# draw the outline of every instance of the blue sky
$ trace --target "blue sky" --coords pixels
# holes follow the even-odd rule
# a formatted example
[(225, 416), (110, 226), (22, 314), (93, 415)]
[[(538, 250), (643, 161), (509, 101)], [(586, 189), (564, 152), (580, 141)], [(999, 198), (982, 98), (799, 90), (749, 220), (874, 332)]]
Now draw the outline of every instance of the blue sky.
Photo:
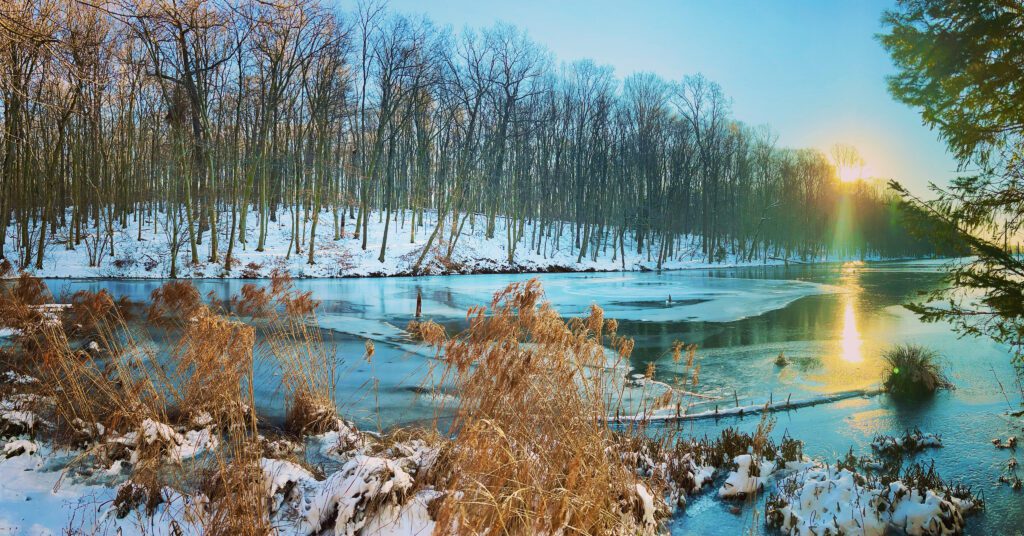
[(778, 135), (779, 146), (827, 148), (838, 142), (857, 145), (872, 175), (895, 178), (922, 194), (929, 180), (944, 185), (956, 172), (956, 163), (933, 132), (922, 125), (917, 112), (893, 100), (886, 91), (885, 76), (894, 70), (890, 60), (873, 35), (881, 30), (880, 16), (894, 2), (875, 0), (684, 1), (534, 0), (499, 1), (467, 0), (390, 0), (391, 9), (408, 14), (424, 14), (437, 23), (456, 29), (489, 27), (501, 19), (527, 31), (532, 38), (550, 50), (559, 62), (587, 58), (613, 67), (619, 80), (636, 71), (652, 71), (671, 81), (699, 72), (720, 84), (731, 99), (735, 117), (749, 124), (769, 124)]

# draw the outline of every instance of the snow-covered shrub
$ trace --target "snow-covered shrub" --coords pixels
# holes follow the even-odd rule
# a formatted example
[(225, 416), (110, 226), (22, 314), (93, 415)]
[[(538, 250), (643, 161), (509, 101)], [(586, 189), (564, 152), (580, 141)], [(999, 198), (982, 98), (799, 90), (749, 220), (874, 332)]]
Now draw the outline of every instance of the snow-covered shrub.
[(635, 467), (638, 475), (646, 481), (658, 483), (655, 487), (663, 490), (666, 504), (671, 507), (682, 507), (686, 505), (687, 496), (698, 493), (713, 477), (716, 467), (708, 463), (717, 456), (712, 455), (714, 444), (706, 439), (700, 441), (689, 438), (680, 438), (673, 434), (658, 440), (640, 432), (639, 434), (617, 434), (618, 444), (613, 447), (627, 466)]
[(885, 456), (899, 456), (905, 453), (915, 453), (927, 448), (935, 448), (942, 447), (941, 437), (932, 433), (924, 433), (916, 428), (912, 430), (907, 430), (903, 436), (897, 437), (885, 435), (881, 435), (875, 436), (871, 443), (872, 449)]
[(947, 486), (933, 480), (928, 487), (920, 475), (907, 474), (905, 479), (889, 481), (867, 477), (845, 468), (814, 466), (782, 478), (778, 484), (778, 493), (771, 496), (767, 502), (766, 521), (769, 526), (790, 535), (831, 534), (861, 534), (871, 536), (881, 536), (894, 531), (915, 536), (957, 534), (962, 533), (965, 515), (979, 507), (979, 503), (970, 493), (969, 489)]
[(750, 454), (743, 454), (736, 457), (733, 462), (735, 466), (734, 470), (730, 472), (726, 480), (718, 491), (718, 496), (722, 498), (743, 498), (762, 490), (769, 477), (776, 470), (776, 461), (759, 459)]
[(3, 453), (5, 458), (10, 458), (22, 455), (34, 455), (38, 450), (38, 445), (34, 442), (30, 440), (20, 439), (9, 441), (3, 445)]
[(39, 408), (46, 403), (48, 399), (32, 393), (13, 393), (0, 400), (0, 437), (11, 437), (25, 434), (30, 435), (35, 433), (42, 420), (39, 416)]
[(318, 533), (322, 528), (332, 527), (335, 534), (356, 534), (365, 524), (375, 510), (385, 505), (396, 506), (402, 504), (413, 485), (413, 478), (394, 461), (376, 457), (357, 455), (344, 465), (341, 470), (330, 475), (306, 505), (303, 511), (304, 524), (307, 533)]

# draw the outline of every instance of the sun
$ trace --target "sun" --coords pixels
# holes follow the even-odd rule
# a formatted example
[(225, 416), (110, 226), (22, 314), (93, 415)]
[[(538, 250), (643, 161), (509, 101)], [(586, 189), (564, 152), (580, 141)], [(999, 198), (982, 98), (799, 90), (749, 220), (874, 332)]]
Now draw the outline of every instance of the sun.
[(838, 143), (832, 146), (830, 153), (832, 163), (839, 180), (843, 183), (853, 183), (866, 178), (874, 176), (874, 172), (870, 167), (862, 156), (859, 150), (854, 145)]
[(837, 167), (837, 172), (839, 180), (843, 183), (852, 183), (875, 176), (873, 169), (867, 164), (863, 162), (860, 162), (854, 165), (840, 166)]
[(862, 177), (863, 175), (861, 166), (843, 166), (838, 168), (838, 175), (841, 182), (846, 183), (854, 182)]

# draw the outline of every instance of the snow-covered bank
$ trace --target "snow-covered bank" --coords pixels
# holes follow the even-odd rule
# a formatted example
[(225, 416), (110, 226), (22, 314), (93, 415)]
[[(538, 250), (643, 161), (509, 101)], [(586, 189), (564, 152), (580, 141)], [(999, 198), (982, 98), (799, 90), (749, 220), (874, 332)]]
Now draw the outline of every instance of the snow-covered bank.
[[(177, 276), (184, 278), (264, 278), (277, 268), (297, 278), (320, 277), (411, 276), (435, 225), (436, 213), (426, 212), (423, 225), (413, 224), (412, 213), (394, 214), (388, 232), (383, 263), (379, 260), (386, 225), (380, 213), (370, 214), (366, 250), (362, 249), (362, 237), (354, 238), (352, 221), (345, 227), (344, 237), (335, 239), (332, 212), (322, 212), (316, 229), (313, 263), (309, 263), (307, 247), (311, 223), (303, 222), (300, 229), (302, 252), (295, 251), (292, 229), (293, 216), (281, 210), (275, 222), (269, 222), (263, 251), (257, 251), (259, 218), (255, 211), (247, 218), (246, 244), (235, 241), (230, 271), (224, 265), (229, 241), (223, 230), (218, 232), (218, 262), (211, 262), (210, 233), (203, 233), (197, 246), (198, 262), (192, 263), (190, 243), (178, 236)], [(417, 274), (595, 271), (645, 271), (658, 269), (658, 243), (645, 245), (638, 253), (635, 240), (627, 233), (624, 248), (618, 248), (613, 233), (581, 257), (573, 233), (573, 224), (535, 229), (533, 223), (526, 224), (510, 258), (505, 219), (498, 217), (492, 239), (486, 236), (484, 217), (470, 218), (449, 253), (448, 233), (435, 239)], [(112, 246), (104, 230), (97, 241), (95, 230), (72, 250), (68, 248), (67, 229), (50, 230), (41, 267), (14, 265), (15, 272), (23, 269), (44, 278), (166, 278), (171, 273), (171, 239), (163, 227), (162, 217), (139, 224), (130, 220), (127, 227), (114, 226)], [(778, 258), (747, 260), (732, 252), (712, 263), (701, 253), (699, 236), (676, 241), (674, 254), (660, 263), (663, 270), (779, 264), (786, 262)], [(7, 229), (8, 259), (16, 263), (14, 252), (21, 238), (13, 226)], [(224, 214), (221, 221), (229, 221), (230, 215)], [(823, 262), (843, 259), (814, 259)]]

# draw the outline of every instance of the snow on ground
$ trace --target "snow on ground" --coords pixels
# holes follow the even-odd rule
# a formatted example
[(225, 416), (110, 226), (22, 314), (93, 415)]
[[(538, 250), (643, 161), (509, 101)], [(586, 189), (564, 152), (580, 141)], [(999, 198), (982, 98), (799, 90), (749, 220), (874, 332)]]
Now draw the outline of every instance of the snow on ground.
[[(432, 533), (433, 525), (427, 506), (439, 494), (429, 488), (410, 494), (414, 475), (437, 457), (421, 442), (413, 442), (395, 445), (388, 456), (373, 456), (350, 450), (337, 455), (344, 460), (339, 469), (319, 481), (307, 470), (291, 461), (265, 458), (260, 462), (267, 499), (271, 501), (274, 524), (282, 534), (306, 535), (324, 530), (337, 534), (411, 535)], [(59, 451), (26, 439), (0, 439), (0, 533), (53, 535), (79, 530), (86, 534), (178, 534), (201, 534), (200, 507), (207, 500), (202, 496), (186, 496), (169, 488), (160, 491), (163, 500), (152, 515), (144, 514), (141, 506), (120, 518), (115, 498), (124, 486), (137, 486), (129, 480), (115, 486), (107, 482), (82, 480), (77, 473), (67, 471), (66, 463), (81, 453), (74, 451)], [(148, 421), (137, 436), (140, 441), (173, 442), (180, 439), (180, 434), (165, 424)], [(341, 437), (336, 432), (314, 441), (336, 442)], [(121, 472), (97, 471), (118, 478)], [(180, 461), (184, 456), (179, 453), (173, 457)]]
[[(269, 222), (264, 250), (257, 251), (259, 213), (251, 212), (247, 218), (247, 244), (235, 243), (234, 265), (228, 273), (220, 263), (210, 263), (210, 234), (205, 232), (198, 246), (199, 262), (192, 265), (189, 243), (179, 249), (178, 276), (188, 278), (219, 277), (241, 278), (266, 277), (275, 268), (285, 269), (294, 277), (335, 277), (409, 274), (435, 226), (436, 212), (426, 212), (423, 226), (417, 226), (412, 237), (412, 213), (395, 213), (389, 231), (384, 263), (379, 258), (385, 227), (381, 212), (370, 213), (367, 249), (361, 249), (361, 239), (353, 238), (353, 221), (348, 218), (344, 239), (334, 240), (333, 213), (328, 210), (321, 213), (316, 233), (314, 264), (310, 266), (305, 248), (301, 253), (294, 252), (291, 229), (293, 218), (288, 209), (278, 212), (277, 222)], [(571, 224), (563, 224), (561, 235), (546, 237), (539, 248), (530, 248), (534, 232), (533, 223), (526, 225), (510, 262), (504, 220), (498, 217), (493, 238), (485, 237), (486, 218), (478, 215), (464, 227), (451, 256), (451, 265), (429, 254), (422, 267), (422, 273), (443, 273), (577, 271), (649, 270), (657, 267), (657, 244), (637, 254), (635, 242), (627, 236), (624, 263), (609, 240), (577, 262), (579, 250), (574, 244)], [(138, 223), (130, 220), (126, 228), (115, 227), (113, 248), (97, 248), (93, 236), (71, 250), (67, 249), (67, 229), (59, 229), (48, 240), (42, 268), (14, 266), (42, 277), (63, 278), (165, 278), (170, 272), (170, 240), (164, 230), (162, 217), (157, 217), (157, 227), (150, 218), (142, 224), (141, 239)], [(676, 256), (663, 262), (663, 269), (676, 269), (764, 264), (763, 260), (747, 261), (731, 254), (717, 263), (708, 263), (700, 252), (699, 238), (680, 241)], [(16, 247), (20, 238), (13, 225), (7, 229), (8, 248)], [(228, 244), (227, 236), (219, 236), (220, 259), (225, 256)], [(447, 249), (447, 242), (435, 240), (433, 247), (443, 254)], [(310, 224), (305, 222), (301, 233), (308, 235)], [(220, 221), (228, 221), (231, 215), (225, 214)]]
[[(83, 527), (88, 528), (96, 524), (96, 509), (92, 506), (113, 500), (116, 490), (105, 486), (79, 484), (64, 479), (61, 469), (53, 466), (49, 460), (61, 454), (44, 447), (31, 452), (24, 451), (17, 455), (0, 458), (0, 473), (3, 483), (0, 487), (0, 534), (50, 535), (61, 534), (75, 518)], [(12, 444), (19, 445), (23, 440), (2, 441), (6, 453)]]

